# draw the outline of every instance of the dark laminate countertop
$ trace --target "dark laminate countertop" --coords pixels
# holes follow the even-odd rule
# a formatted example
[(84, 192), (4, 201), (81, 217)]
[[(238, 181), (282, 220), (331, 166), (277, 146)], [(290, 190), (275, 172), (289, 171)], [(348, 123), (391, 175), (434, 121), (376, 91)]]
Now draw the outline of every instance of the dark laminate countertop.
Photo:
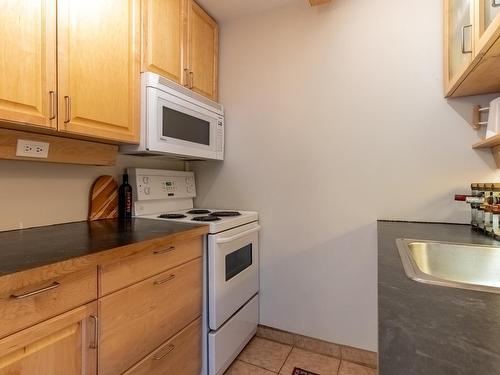
[(124, 224), (117, 220), (103, 220), (91, 222), (84, 221), (12, 231), (0, 232), (0, 276), (6, 275), (76, 258), (88, 256), (105, 251), (145, 241), (168, 237), (177, 238), (181, 236), (185, 238), (203, 235), (208, 232), (208, 225), (194, 225), (147, 219), (133, 219)]
[(500, 243), (473, 231), (467, 225), (411, 223), (379, 221), (378, 226), (378, 241), (379, 361), (380, 375), (491, 375), (500, 374), (500, 294), (464, 290), (419, 283), (406, 277), (396, 246), (395, 239), (400, 238), (437, 240), (453, 242), (500, 245)]

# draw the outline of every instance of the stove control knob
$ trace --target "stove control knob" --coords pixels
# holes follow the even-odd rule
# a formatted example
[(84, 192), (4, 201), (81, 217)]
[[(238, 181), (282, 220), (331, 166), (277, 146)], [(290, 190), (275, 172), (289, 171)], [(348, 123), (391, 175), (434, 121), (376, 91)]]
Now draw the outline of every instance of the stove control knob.
[(143, 177), (143, 182), (144, 184), (148, 184), (149, 182), (149, 177)]
[(146, 195), (150, 195), (150, 191), (151, 192), (149, 187), (145, 187), (144, 190), (144, 194)]

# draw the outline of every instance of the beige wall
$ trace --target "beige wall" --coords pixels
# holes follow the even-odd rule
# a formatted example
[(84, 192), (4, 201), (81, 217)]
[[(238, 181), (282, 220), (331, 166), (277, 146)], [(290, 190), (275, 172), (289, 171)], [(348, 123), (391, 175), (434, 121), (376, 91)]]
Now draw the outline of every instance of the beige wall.
[(126, 167), (138, 167), (176, 169), (183, 169), (185, 163), (177, 161), (164, 161), (147, 158), (120, 156), (116, 167), (105, 167), (83, 166), (17, 161), (0, 160), (0, 231), (75, 221), (86, 220), (88, 211), (89, 189), (96, 178), (101, 175), (112, 175), (121, 182), (121, 174)]
[(227, 157), (224, 163), (210, 163), (197, 166), (199, 205), (258, 210), (261, 216), (261, 322), (267, 325), (349, 345), (375, 350), (377, 346), (377, 266), (376, 219), (467, 222), (469, 213), (465, 205), (452, 202), (453, 193), (466, 191), (469, 182), (497, 180), (499, 176), (488, 151), (473, 151), (469, 146), (479, 138), (465, 120), (470, 118), (472, 104), (486, 102), (487, 97), (447, 101), (442, 96), (442, 2), (437, 0), (408, 1), (390, 0), (334, 0), (329, 7), (310, 8), (305, 0), (296, 0), (287, 7), (221, 24), (221, 99), (227, 110)]

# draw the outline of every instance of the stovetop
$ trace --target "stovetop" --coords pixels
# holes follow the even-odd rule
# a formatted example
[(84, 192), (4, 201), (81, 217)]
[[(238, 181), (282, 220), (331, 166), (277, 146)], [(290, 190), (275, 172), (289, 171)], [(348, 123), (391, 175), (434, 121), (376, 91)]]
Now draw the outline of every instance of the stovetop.
[(163, 212), (154, 214), (140, 215), (141, 218), (164, 220), (186, 223), (197, 224), (203, 223), (209, 225), (210, 229), (210, 233), (216, 233), (249, 223), (253, 222), (258, 220), (258, 213), (251, 211), (245, 211), (221, 209), (196, 209), (188, 209), (170, 212)]

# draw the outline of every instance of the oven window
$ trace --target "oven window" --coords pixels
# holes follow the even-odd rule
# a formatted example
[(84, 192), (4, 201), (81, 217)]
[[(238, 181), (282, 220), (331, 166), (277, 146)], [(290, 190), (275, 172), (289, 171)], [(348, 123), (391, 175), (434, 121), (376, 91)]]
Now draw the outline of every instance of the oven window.
[(163, 136), (205, 145), (210, 145), (210, 124), (209, 122), (163, 106), (162, 127), (163, 125), (162, 132)]
[(226, 276), (225, 280), (227, 281), (231, 279), (252, 265), (252, 243), (246, 246), (239, 249), (225, 256), (225, 264)]

